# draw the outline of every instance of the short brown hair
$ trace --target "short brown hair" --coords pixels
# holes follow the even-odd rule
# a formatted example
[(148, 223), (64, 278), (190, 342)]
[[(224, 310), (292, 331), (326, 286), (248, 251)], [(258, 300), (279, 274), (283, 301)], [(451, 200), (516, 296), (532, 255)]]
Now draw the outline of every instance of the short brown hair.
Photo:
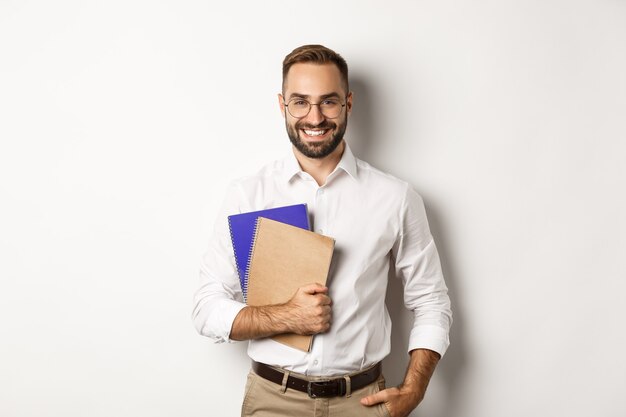
[(330, 63), (336, 65), (340, 72), (345, 89), (347, 94), (349, 92), (348, 73), (348, 66), (344, 58), (332, 50), (322, 45), (304, 45), (295, 49), (285, 57), (283, 61), (282, 78), (282, 87), (284, 92), (286, 78), (291, 66), (297, 63), (305, 63), (326, 64)]

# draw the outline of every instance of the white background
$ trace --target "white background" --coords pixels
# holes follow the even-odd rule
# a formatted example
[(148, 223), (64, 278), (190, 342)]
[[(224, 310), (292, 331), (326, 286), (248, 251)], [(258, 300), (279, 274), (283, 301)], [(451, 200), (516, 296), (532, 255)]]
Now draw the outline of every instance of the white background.
[[(196, 334), (189, 319), (200, 261), (228, 180), (250, 173), (290, 150), (277, 104), (282, 57), (303, 43), (322, 43), (342, 53), (350, 65), (355, 104), (347, 136), (357, 156), (410, 182), (423, 196), (442, 259), (455, 313), (451, 348), (439, 367), (423, 403), (413, 417), (626, 416), (625, 256), (626, 212), (626, 2), (622, 0), (448, 1), (229, 1), (0, 1), (0, 415), (4, 417), (238, 416), (248, 363), (244, 344), (216, 345)], [(408, 316), (399, 306), (400, 288), (392, 282), (388, 298), (395, 325), (392, 357), (384, 363), (389, 382), (398, 384), (405, 369)]]

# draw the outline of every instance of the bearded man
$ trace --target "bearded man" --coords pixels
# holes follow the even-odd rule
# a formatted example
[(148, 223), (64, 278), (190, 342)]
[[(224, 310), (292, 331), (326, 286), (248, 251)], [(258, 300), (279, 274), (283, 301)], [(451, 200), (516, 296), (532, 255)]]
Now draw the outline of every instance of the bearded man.
[[(448, 334), (452, 319), (449, 300), (436, 247), (429, 229), (422, 199), (407, 183), (380, 171), (354, 156), (344, 138), (353, 103), (353, 95), (349, 88), (347, 63), (340, 55), (322, 45), (305, 45), (294, 50), (283, 60), (283, 85), (278, 100), (292, 147), (290, 155), (267, 165), (254, 175), (237, 180), (231, 184), (207, 252), (202, 261), (199, 288), (194, 299), (193, 321), (199, 333), (220, 342), (249, 340), (248, 353), (252, 361), (242, 408), (242, 416), (268, 417), (285, 416), (407, 416), (423, 399), (429, 381), (439, 360), (449, 346)], [(244, 304), (226, 219), (228, 215), (302, 203), (307, 204), (314, 232), (334, 237), (336, 257), (330, 269), (327, 286), (313, 282), (298, 289), (291, 299), (283, 304), (252, 307)], [(397, 387), (386, 388), (380, 363), (390, 352), (391, 321), (385, 305), (387, 283), (391, 262), (404, 287), (404, 304), (415, 314), (408, 347), (410, 358), (404, 382)], [(309, 352), (300, 351), (274, 341), (269, 337), (283, 333), (315, 335)]]

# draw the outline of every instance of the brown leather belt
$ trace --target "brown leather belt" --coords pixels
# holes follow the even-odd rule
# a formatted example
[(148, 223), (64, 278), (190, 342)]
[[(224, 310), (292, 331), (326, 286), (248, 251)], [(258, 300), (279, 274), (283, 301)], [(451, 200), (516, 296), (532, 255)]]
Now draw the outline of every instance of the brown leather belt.
[[(286, 387), (306, 393), (312, 398), (343, 396), (347, 394), (346, 383), (346, 378), (342, 377), (333, 379), (314, 381), (309, 381), (289, 375), (287, 380)], [(351, 391), (357, 390), (366, 386), (376, 381), (381, 373), (381, 364), (379, 363), (367, 370), (349, 377)], [(252, 368), (255, 373), (261, 377), (282, 386), (285, 373), (262, 363), (252, 361)]]

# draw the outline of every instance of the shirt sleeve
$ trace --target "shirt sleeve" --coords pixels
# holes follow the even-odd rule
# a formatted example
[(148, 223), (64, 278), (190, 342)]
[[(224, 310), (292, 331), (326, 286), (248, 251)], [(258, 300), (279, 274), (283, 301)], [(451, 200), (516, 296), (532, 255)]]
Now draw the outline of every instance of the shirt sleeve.
[(395, 262), (396, 275), (402, 280), (404, 288), (404, 301), (406, 308), (412, 311), (414, 315), (414, 323), (409, 340), (408, 351), (420, 348), (432, 350), (443, 356), (449, 345), (449, 331), (452, 321), (452, 315), (448, 290), (443, 277), (439, 256), (432, 236), (430, 232), (423, 202), (420, 196), (407, 185), (406, 195), (400, 213), (400, 230), (392, 251)]
[(231, 342), (230, 335), (233, 322), (239, 311), (245, 307), (229, 231), (227, 216), (241, 212), (240, 211), (243, 194), (235, 182), (230, 187), (216, 221), (213, 233), (210, 239), (208, 249), (201, 260), (199, 287), (194, 296), (192, 318), (195, 327), (199, 333), (212, 339), (217, 343)]

